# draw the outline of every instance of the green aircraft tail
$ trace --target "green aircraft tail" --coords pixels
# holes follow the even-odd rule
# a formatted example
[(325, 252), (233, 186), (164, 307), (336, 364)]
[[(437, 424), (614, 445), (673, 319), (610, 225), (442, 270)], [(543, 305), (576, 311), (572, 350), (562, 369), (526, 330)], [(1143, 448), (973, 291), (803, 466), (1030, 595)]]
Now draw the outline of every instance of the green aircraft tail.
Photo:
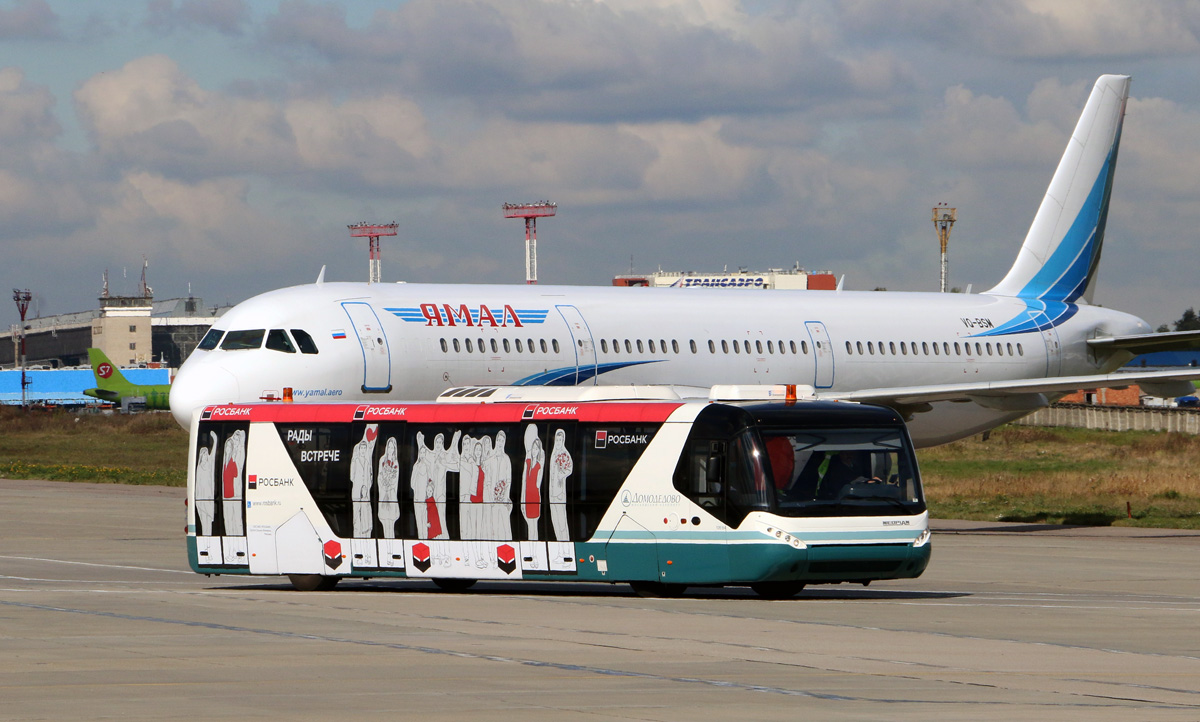
[(106, 356), (103, 352), (96, 348), (88, 348), (88, 354), (97, 387), (82, 391), (85, 395), (105, 401), (120, 404), (126, 399), (142, 401), (146, 409), (164, 410), (169, 408), (170, 384), (159, 384), (141, 385), (130, 382)]

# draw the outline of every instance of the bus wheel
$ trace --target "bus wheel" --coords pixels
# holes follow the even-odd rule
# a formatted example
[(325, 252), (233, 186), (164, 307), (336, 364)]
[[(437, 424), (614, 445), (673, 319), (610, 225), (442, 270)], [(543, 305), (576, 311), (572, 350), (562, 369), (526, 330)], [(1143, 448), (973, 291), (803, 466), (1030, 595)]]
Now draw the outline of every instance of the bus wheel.
[(642, 597), (651, 598), (672, 598), (682, 596), (688, 587), (682, 584), (677, 584), (643, 581), (631, 581), (629, 583), (634, 592)]
[(307, 575), (287, 575), (290, 581), (295, 590), (307, 592), (310, 591), (330, 591), (334, 589), (340, 580), (340, 576), (328, 576), (313, 574)]
[(470, 588), (478, 581), (474, 579), (452, 578), (434, 578), (433, 581), (441, 590), (449, 592), (461, 592)]
[(792, 598), (805, 588), (805, 584), (801, 582), (791, 581), (777, 581), (775, 582), (763, 582), (755, 583), (750, 585), (751, 589), (759, 596), (765, 599), (779, 600)]

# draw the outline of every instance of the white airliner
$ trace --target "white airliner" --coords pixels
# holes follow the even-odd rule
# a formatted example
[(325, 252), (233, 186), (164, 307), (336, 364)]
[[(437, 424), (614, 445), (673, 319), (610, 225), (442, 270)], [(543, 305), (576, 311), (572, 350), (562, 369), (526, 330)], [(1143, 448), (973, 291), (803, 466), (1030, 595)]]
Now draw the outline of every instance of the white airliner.
[(997, 286), (981, 294), (780, 290), (750, 292), (704, 289), (442, 284), (379, 284), (322, 282), (268, 292), (241, 303), (221, 317), (177, 373), (170, 395), (172, 413), (185, 427), (197, 406), (281, 398), (289, 388), (294, 402), (429, 400), (456, 385), (611, 385), (654, 384), (686, 386), (795, 384), (811, 388), (812, 397), (888, 404), (907, 416), (915, 443), (924, 447), (962, 438), (1029, 413), (1070, 390), (1139, 384), (1155, 396), (1188, 394), (1199, 371), (1113, 373), (1138, 353), (1196, 346), (1200, 333), (1154, 334), (1145, 320), (1092, 304), (1130, 77), (1106, 74), (1097, 81), (1014, 264)]

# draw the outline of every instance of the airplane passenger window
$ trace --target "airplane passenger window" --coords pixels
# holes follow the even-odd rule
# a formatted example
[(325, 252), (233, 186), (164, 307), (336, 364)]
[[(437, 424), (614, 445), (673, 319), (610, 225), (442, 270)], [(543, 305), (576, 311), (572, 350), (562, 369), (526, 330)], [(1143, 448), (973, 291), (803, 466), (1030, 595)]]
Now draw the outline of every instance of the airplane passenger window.
[(1021, 343), (1017, 343), (1017, 349), (1018, 355), (1023, 356), (1023, 348)]
[(987, 354), (990, 356), (992, 355), (992, 345), (989, 341), (986, 345)]
[(750, 354), (751, 352), (750, 342), (748, 340), (744, 340), (743, 342), (743, 346), (746, 354)]
[(901, 341), (899, 346), (901, 354), (902, 355), (907, 355), (907, 347), (906, 342), (902, 341)]
[(452, 344), (455, 352), (460, 354), (461, 350), (459, 339), (455, 338), (457, 339), (453, 339)]
[(473, 352), (473, 347), (472, 340), (468, 338), (465, 340), (465, 344), (466, 352), (470, 353)]
[(639, 354), (644, 352), (644, 349), (642, 341), (640, 339), (636, 341), (636, 346)]
[(926, 342), (922, 342), (921, 347), (922, 347), (922, 351), (924, 355), (929, 355), (928, 343)]
[(857, 350), (858, 354), (863, 355), (864, 351), (863, 345), (861, 341), (859, 341), (855, 343)]
[(522, 340), (518, 338), (515, 341), (516, 350), (518, 353), (522, 353), (524, 349), (523, 348)]
[(874, 356), (875, 351), (873, 342), (869, 341), (868, 341), (867, 345), (869, 354)]
[(728, 354), (728, 345), (727, 341), (723, 340), (722, 339), (721, 345), (723, 352), (723, 353)]
[(477, 347), (480, 353), (486, 353), (486, 347), (485, 340), (479, 337)]
[(648, 342), (649, 352), (653, 354), (654, 353), (656, 353), (655, 348), (655, 342), (652, 338)]
[(624, 344), (625, 349), (626, 353), (632, 353), (632, 345), (629, 339), (625, 339)]
[(539, 339), (542, 353), (548, 353), (547, 345), (545, 339)]
[(758, 354), (761, 355), (763, 354), (763, 345), (760, 339), (754, 343)]
[(680, 354), (679, 348), (678, 341), (673, 339), (671, 343), (673, 352), (676, 354)]
[(943, 347), (944, 355), (945, 355), (949, 356), (950, 354), (949, 342), (943, 342)]
[(955, 342), (954, 345), (955, 355), (957, 355), (961, 356), (961, 350), (960, 346), (958, 342)]
[(976, 356), (978, 356), (982, 357), (983, 353), (981, 345), (978, 341), (975, 344)]
[(313, 339), (306, 331), (299, 329), (290, 329), (291, 333), (297, 344), (301, 353), (308, 354), (318, 354), (318, 349)]
[(690, 348), (691, 352), (695, 355), (698, 351), (697, 350), (697, 346), (695, 340), (689, 340)]
[(602, 352), (607, 354), (608, 352), (608, 347), (607, 340), (605, 339), (601, 339), (601, 346)]
[(1009, 356), (1013, 356), (1013, 348), (1011, 343), (1007, 343), (1007, 351)]
[(773, 340), (768, 340), (767, 345), (768, 351), (771, 355), (775, 353)]
[(708, 345), (710, 352), (710, 353), (715, 354), (715, 346), (713, 341), (709, 339), (708, 344)]
[(224, 333), (224, 331), (213, 328), (210, 328), (203, 338), (197, 348), (201, 350), (211, 350), (217, 347)]
[(732, 344), (734, 351), (735, 354), (740, 354), (740, 346), (738, 342), (734, 341)]
[(1004, 345), (1000, 343), (996, 343), (996, 350), (997, 356), (1004, 356)]
[(664, 339), (660, 339), (660, 349), (663, 354), (667, 353), (667, 344), (665, 340)]
[(552, 346), (555, 354), (560, 353), (560, 347), (558, 342), (557, 339), (552, 339)]
[(498, 345), (496, 339), (492, 338), (490, 342), (491, 349), (493, 353), (499, 353)]
[(939, 347), (936, 341), (932, 344), (934, 355), (939, 355)]
[(242, 350), (257, 349), (261, 347), (265, 333), (265, 329), (250, 330), (230, 331), (225, 337), (221, 344), (221, 349), (226, 350)]
[(442, 338), (440, 340), (440, 345), (443, 353), (448, 353), (448, 345), (446, 339)]
[(502, 342), (505, 353), (511, 353), (510, 341), (505, 337)]
[(892, 355), (896, 355), (896, 346), (894, 342), (889, 342), (889, 350), (891, 354)]

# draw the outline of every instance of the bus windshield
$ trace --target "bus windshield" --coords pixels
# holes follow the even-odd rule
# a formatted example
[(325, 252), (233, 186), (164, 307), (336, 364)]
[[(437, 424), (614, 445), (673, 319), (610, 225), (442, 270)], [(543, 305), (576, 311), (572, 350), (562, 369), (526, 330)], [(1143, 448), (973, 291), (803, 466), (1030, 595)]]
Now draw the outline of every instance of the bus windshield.
[(906, 444), (898, 429), (811, 429), (797, 430), (761, 428), (760, 431), (775, 492), (776, 513), (791, 517), (866, 514), (912, 514), (924, 511), (925, 505), (910, 446)]

